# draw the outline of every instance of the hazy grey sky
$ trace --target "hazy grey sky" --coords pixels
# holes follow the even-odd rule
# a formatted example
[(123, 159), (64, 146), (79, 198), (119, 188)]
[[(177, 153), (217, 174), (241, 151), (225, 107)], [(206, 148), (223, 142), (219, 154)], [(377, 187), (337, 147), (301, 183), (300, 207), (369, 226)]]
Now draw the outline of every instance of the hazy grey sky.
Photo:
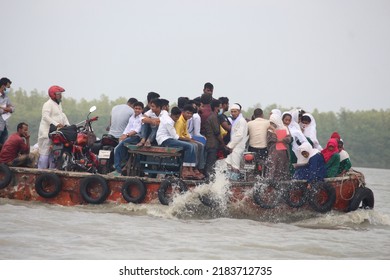
[(47, 91), (49, 86), (56, 84), (66, 88), (66, 97), (93, 99), (105, 94), (114, 99), (120, 96), (137, 98), (144, 101), (148, 91), (155, 91), (173, 102), (180, 96), (196, 97), (200, 95), (205, 82), (210, 81), (215, 85), (214, 97), (227, 96), (231, 102), (239, 102), (246, 108), (259, 102), (263, 108), (274, 103), (286, 107), (301, 107), (310, 111), (317, 107), (320, 111), (337, 111), (342, 107), (352, 110), (381, 109), (390, 109), (390, 1), (386, 0), (318, 0), (283, 0), (238, 0), (234, 1), (198, 0), (163, 0), (159, 1), (105, 0), (0, 0), (2, 11), (1, 28), (2, 32), (0, 76), (10, 77), (14, 89)]

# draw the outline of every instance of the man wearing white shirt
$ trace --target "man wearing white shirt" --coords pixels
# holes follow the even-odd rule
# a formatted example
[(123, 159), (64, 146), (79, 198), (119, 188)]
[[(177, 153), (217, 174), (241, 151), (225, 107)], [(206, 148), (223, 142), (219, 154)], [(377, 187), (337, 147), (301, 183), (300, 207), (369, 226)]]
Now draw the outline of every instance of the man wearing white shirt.
[(160, 117), (165, 114), (165, 115), (169, 115), (167, 111), (162, 109), (162, 100), (157, 98), (152, 100), (149, 104), (151, 109), (143, 114), (142, 120), (141, 135), (141, 141), (136, 146), (143, 146), (150, 147), (155, 140), (156, 135), (160, 121)]
[(112, 172), (111, 175), (117, 176), (121, 174), (122, 170), (122, 162), (126, 162), (128, 160), (129, 154), (127, 149), (124, 144), (126, 143), (131, 144), (137, 144), (140, 140), (139, 134), (141, 130), (142, 123), (141, 122), (142, 117), (142, 113), (144, 106), (142, 102), (137, 102), (133, 104), (134, 108), (134, 114), (129, 118), (128, 123), (122, 134), (119, 139), (120, 143), (115, 147), (114, 152), (114, 161), (115, 171)]
[(15, 108), (14, 107), (9, 99), (8, 94), (10, 90), (10, 85), (13, 83), (8, 78), (4, 77), (0, 79), (0, 149), (3, 144), (4, 144), (8, 137), (8, 129), (7, 131), (8, 122), (7, 120), (11, 113), (13, 113)]

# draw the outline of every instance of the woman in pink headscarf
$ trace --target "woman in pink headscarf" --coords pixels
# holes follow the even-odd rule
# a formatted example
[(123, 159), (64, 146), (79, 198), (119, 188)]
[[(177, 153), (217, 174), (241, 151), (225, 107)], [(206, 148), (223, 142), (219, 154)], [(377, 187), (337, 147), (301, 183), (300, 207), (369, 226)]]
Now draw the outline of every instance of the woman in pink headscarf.
[(270, 117), (270, 126), (267, 132), (267, 147), (268, 151), (267, 168), (266, 177), (277, 180), (285, 180), (290, 179), (291, 176), (289, 166), (290, 168), (289, 151), (289, 143), (293, 140), (288, 129), (283, 123), (281, 115), (273, 113)]
[(338, 172), (340, 164), (340, 158), (338, 146), (338, 141), (334, 138), (332, 138), (328, 140), (328, 142), (326, 148), (321, 151), (321, 153), (323, 156), (325, 161), (327, 172), (327, 177), (336, 177), (338, 174)]

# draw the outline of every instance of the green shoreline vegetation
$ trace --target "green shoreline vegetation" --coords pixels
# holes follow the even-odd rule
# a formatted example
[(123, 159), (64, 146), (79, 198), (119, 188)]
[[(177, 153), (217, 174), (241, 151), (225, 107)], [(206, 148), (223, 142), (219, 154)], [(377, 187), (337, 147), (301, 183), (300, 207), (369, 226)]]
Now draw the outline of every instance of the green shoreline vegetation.
[[(382, 110), (364, 110), (352, 111), (343, 108), (338, 112), (320, 112), (316, 109), (310, 113), (314, 116), (317, 124), (317, 137), (323, 147), (325, 146), (332, 132), (338, 131), (344, 141), (344, 147), (350, 156), (353, 166), (358, 167), (381, 168), (390, 169), (390, 109)], [(16, 127), (19, 122), (24, 122), (28, 123), (31, 136), (31, 144), (35, 144), (37, 140), (39, 124), (41, 119), (41, 114), (42, 106), (48, 98), (46, 93), (35, 90), (28, 93), (21, 89), (10, 92), (9, 97), (16, 109), (15, 112), (9, 120), (9, 132), (10, 134), (16, 131)], [(70, 123), (76, 123), (84, 120), (91, 106), (96, 105), (97, 109), (92, 115), (99, 116), (99, 120), (92, 125), (98, 138), (100, 138), (106, 131), (109, 121), (111, 109), (114, 105), (119, 104), (126, 103), (128, 98), (121, 97), (111, 101), (108, 96), (102, 94), (99, 99), (86, 100), (84, 98), (78, 101), (65, 95), (62, 103), (63, 109), (69, 119)], [(262, 108), (267, 118), (271, 110), (277, 108), (284, 112), (292, 108), (282, 108), (276, 104), (273, 104), (263, 107), (258, 103), (253, 106), (243, 111), (244, 116), (250, 119), (255, 108)], [(171, 100), (171, 108), (176, 102), (177, 100)], [(145, 100), (139, 100), (143, 102), (147, 99), (145, 93)]]

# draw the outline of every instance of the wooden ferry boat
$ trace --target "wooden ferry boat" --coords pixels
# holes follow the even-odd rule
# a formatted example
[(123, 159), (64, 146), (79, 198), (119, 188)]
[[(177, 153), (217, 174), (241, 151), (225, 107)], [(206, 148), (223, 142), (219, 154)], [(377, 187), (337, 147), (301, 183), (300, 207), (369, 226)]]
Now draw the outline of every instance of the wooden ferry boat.
[[(159, 203), (167, 205), (172, 201), (174, 193), (181, 193), (194, 190), (198, 186), (209, 182), (202, 180), (179, 180), (181, 157), (180, 149), (157, 147), (140, 148), (136, 146), (128, 145), (130, 156), (126, 170), (127, 176), (114, 177), (107, 175), (30, 168), (10, 167), (0, 163), (0, 197), (4, 198), (55, 204), (66, 206), (89, 204), (114, 203)], [(366, 187), (363, 173), (352, 170), (343, 177), (329, 178), (308, 188), (307, 183), (303, 181), (276, 182), (253, 176), (244, 176), (242, 181), (229, 181), (228, 186), (228, 197), (231, 202), (243, 200), (248, 207), (262, 211), (278, 207), (284, 209), (299, 208), (312, 209), (318, 212), (325, 212), (335, 210), (348, 212), (356, 210), (360, 207), (369, 208), (374, 208), (374, 196), (372, 191)], [(207, 206), (214, 207), (218, 204), (212, 193), (200, 195), (200, 201)]]

